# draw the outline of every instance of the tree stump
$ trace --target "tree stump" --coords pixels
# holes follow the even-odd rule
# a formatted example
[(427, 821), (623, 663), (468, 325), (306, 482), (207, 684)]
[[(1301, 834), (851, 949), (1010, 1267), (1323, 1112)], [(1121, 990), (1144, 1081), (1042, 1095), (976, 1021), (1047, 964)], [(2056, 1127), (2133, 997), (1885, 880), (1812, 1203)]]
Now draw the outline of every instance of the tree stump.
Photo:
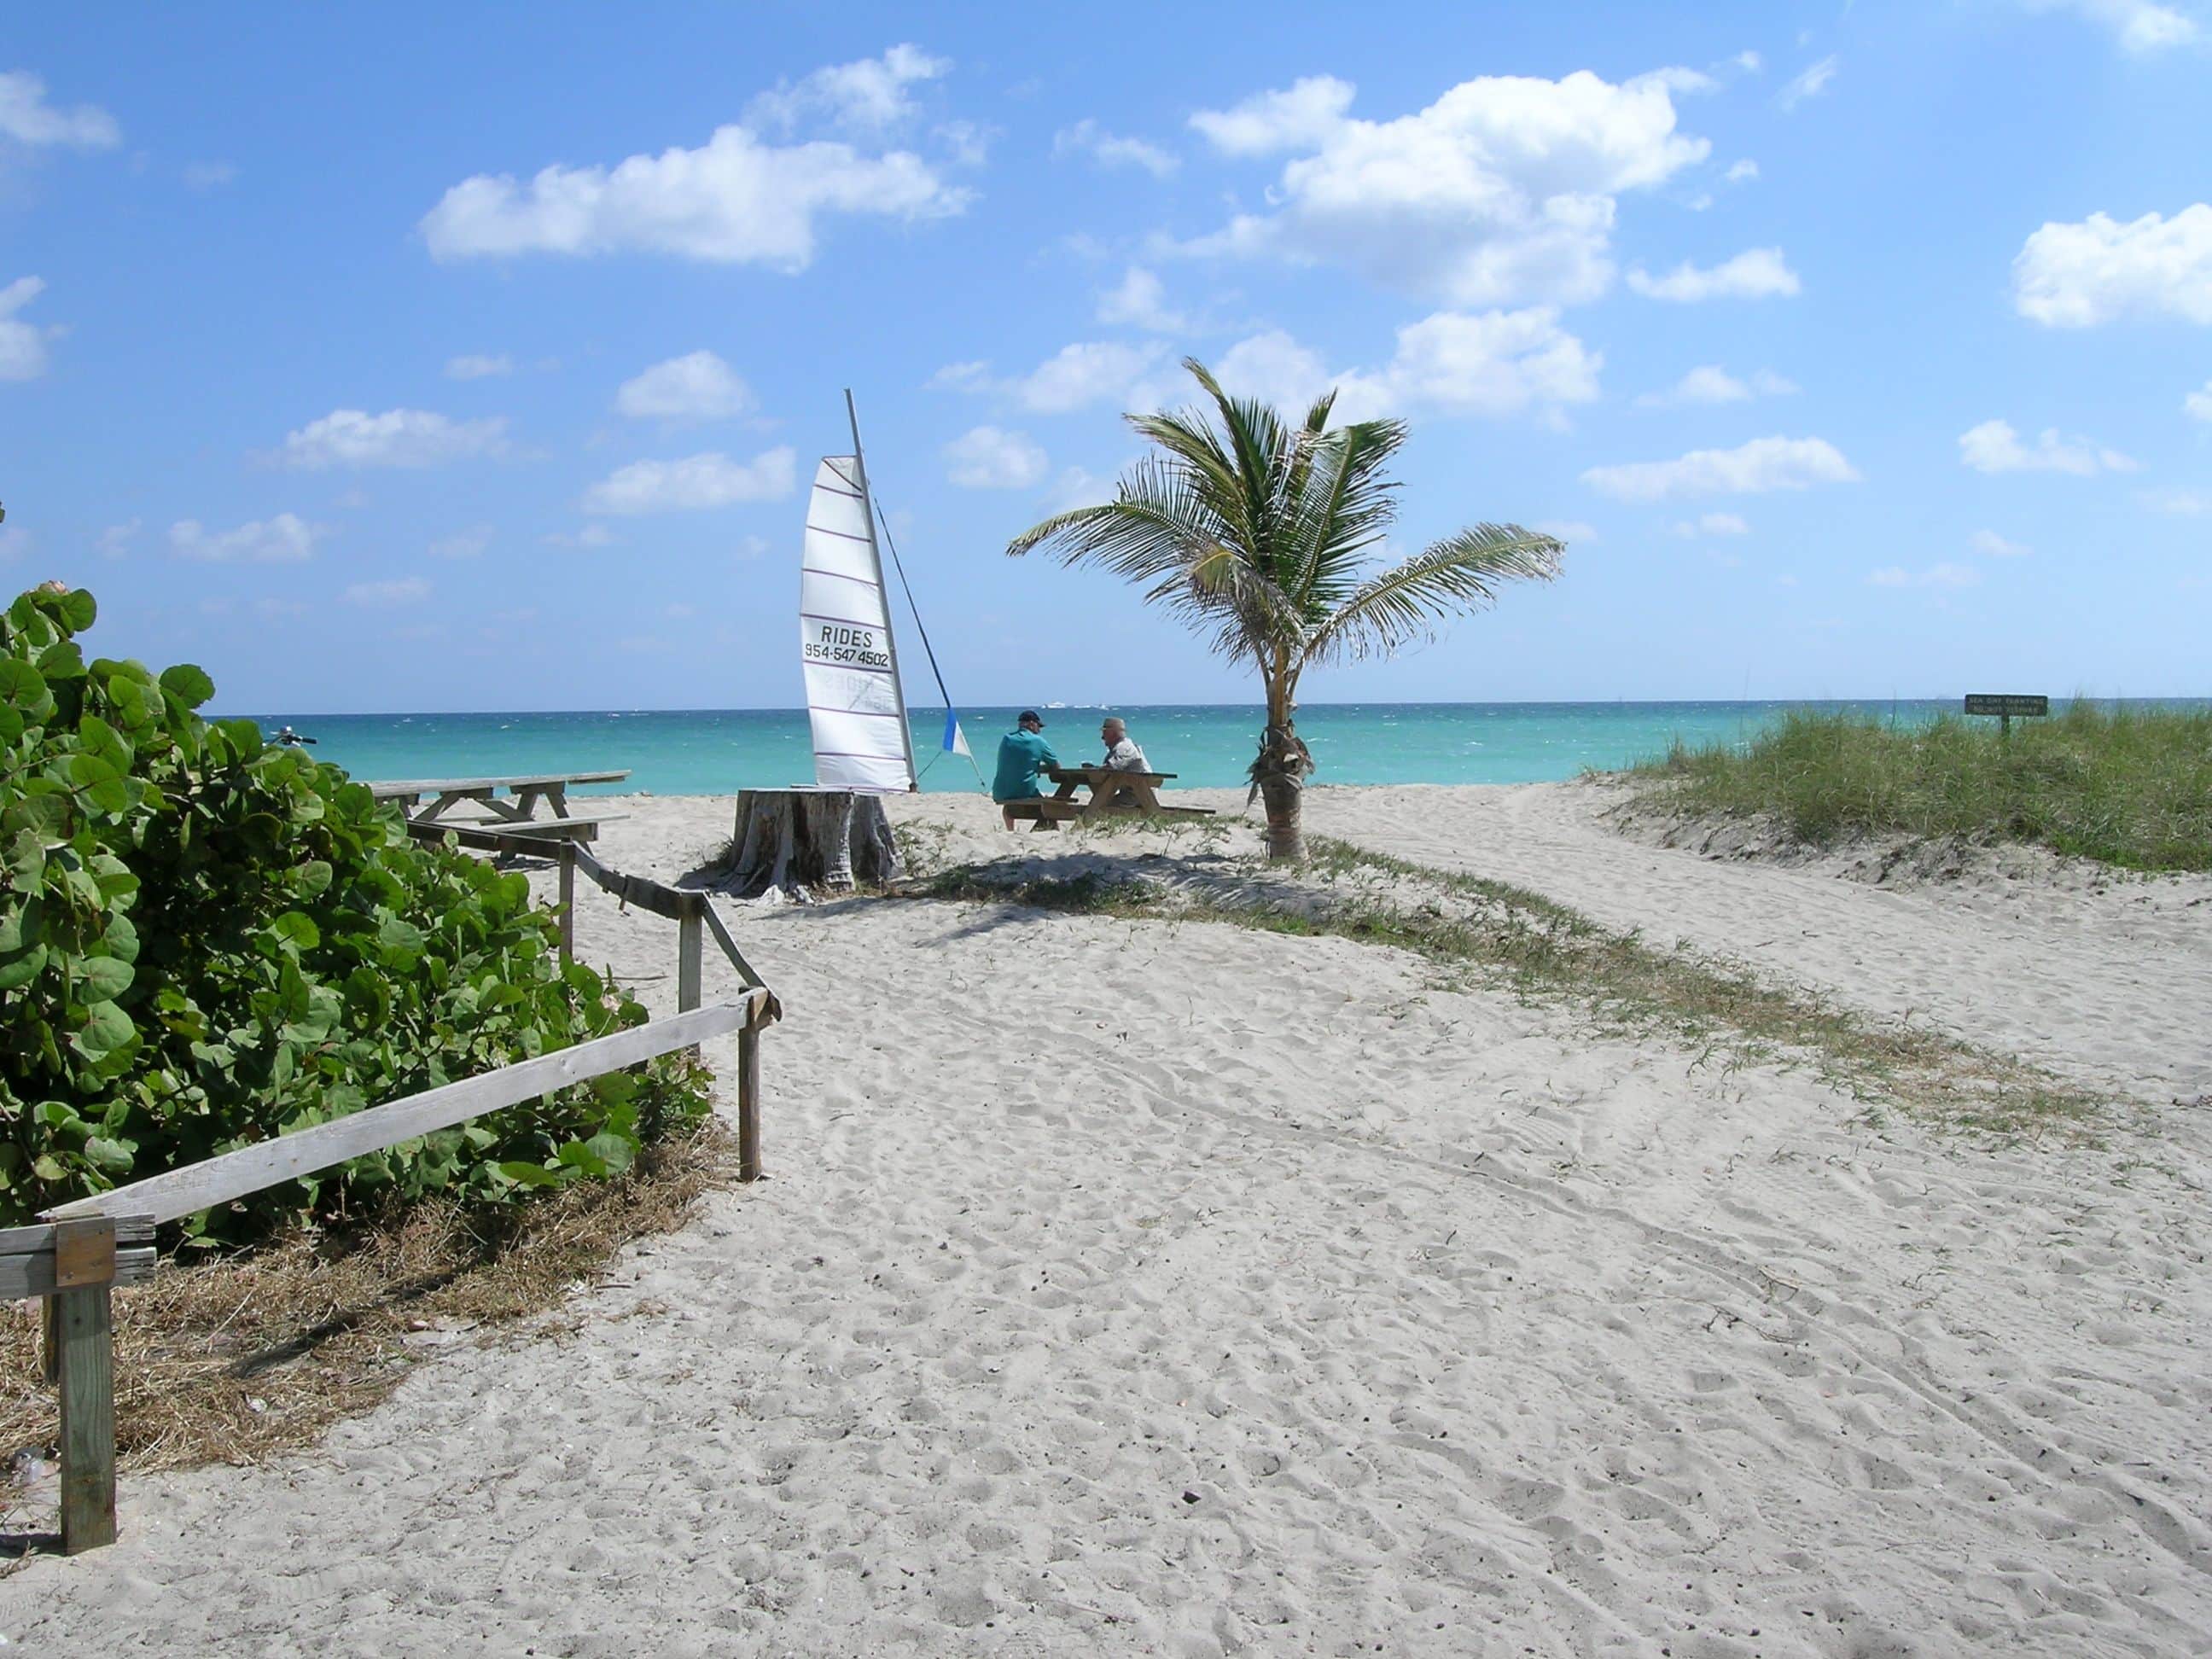
[(901, 874), (897, 852), (881, 797), (841, 790), (743, 790), (738, 796), (727, 890), (740, 897), (756, 897), (772, 890), (799, 897), (817, 890), (850, 891), (858, 884), (880, 887)]

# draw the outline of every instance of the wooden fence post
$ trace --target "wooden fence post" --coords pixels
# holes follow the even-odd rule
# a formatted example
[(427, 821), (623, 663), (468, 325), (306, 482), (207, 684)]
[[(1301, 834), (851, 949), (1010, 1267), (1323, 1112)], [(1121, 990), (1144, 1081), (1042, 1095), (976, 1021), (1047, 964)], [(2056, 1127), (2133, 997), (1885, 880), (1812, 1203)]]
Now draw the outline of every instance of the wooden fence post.
[(762, 1179), (760, 1145), (760, 1110), (761, 1081), (758, 1013), (762, 1004), (757, 999), (753, 1005), (754, 1017), (738, 1030), (738, 1179), (744, 1183)]
[(64, 1553), (73, 1554), (112, 1543), (117, 1536), (112, 1338), (111, 1285), (104, 1283), (58, 1291), (55, 1296), (60, 1405), (60, 1519)]
[(574, 842), (564, 841), (559, 849), (558, 897), (560, 910), (560, 953), (563, 963), (573, 962), (574, 947), (574, 884), (576, 858)]
[(679, 918), (678, 982), (678, 1012), (689, 1012), (701, 1006), (703, 926), (701, 914), (705, 900), (694, 895), (695, 902), (687, 907)]

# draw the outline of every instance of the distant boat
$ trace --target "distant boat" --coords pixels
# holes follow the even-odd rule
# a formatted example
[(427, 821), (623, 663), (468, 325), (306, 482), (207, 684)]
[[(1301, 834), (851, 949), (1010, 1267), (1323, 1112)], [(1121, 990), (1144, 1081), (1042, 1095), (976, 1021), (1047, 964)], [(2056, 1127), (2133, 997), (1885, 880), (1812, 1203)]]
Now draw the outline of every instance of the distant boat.
[[(852, 396), (845, 395), (853, 437), (853, 453), (823, 457), (814, 478), (805, 528), (800, 603), (802, 659), (818, 788), (872, 793), (906, 793), (918, 788), (918, 775), (877, 537), (876, 520)], [(951, 697), (936, 675), (946, 703), (943, 750), (970, 755)]]

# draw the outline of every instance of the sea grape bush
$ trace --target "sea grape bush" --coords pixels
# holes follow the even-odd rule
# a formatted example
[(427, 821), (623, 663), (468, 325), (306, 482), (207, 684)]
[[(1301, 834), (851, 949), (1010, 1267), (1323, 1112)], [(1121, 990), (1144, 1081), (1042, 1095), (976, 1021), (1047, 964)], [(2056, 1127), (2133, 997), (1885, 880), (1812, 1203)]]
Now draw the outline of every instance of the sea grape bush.
[[(19, 597), (0, 621), (0, 1224), (23, 1222), (50, 1206), (643, 1021), (644, 1010), (589, 967), (560, 962), (554, 921), (532, 904), (525, 877), (408, 837), (397, 815), (336, 767), (264, 742), (251, 722), (204, 720), (196, 711), (215, 690), (201, 669), (85, 658), (76, 641), (97, 614), (92, 595), (50, 585)], [(238, 1242), (289, 1216), (336, 1217), (438, 1193), (489, 1205), (626, 1167), (642, 1143), (708, 1112), (703, 1072), (672, 1056), (368, 1157), (186, 1223), (187, 1237)]]

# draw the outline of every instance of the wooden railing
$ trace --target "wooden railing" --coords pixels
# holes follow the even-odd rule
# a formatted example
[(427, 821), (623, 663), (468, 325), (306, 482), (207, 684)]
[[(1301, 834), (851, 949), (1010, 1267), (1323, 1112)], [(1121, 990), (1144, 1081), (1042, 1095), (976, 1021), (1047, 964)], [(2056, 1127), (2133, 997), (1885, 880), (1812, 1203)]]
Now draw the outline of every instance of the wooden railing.
[[(112, 1543), (117, 1536), (112, 1289), (152, 1277), (156, 1226), (514, 1104), (734, 1031), (738, 1038), (738, 1180), (759, 1179), (760, 1032), (781, 1018), (781, 1004), (744, 959), (707, 895), (609, 871), (580, 845), (562, 848), (562, 953), (573, 954), (573, 879), (577, 870), (626, 902), (679, 921), (678, 1013), (249, 1146), (46, 1211), (40, 1224), (0, 1230), (0, 1298), (45, 1300), (47, 1374), (59, 1389), (61, 1549), (69, 1554)], [(702, 937), (709, 930), (747, 984), (738, 1001), (700, 1006)], [(507, 850), (545, 854), (543, 840), (534, 840)]]

